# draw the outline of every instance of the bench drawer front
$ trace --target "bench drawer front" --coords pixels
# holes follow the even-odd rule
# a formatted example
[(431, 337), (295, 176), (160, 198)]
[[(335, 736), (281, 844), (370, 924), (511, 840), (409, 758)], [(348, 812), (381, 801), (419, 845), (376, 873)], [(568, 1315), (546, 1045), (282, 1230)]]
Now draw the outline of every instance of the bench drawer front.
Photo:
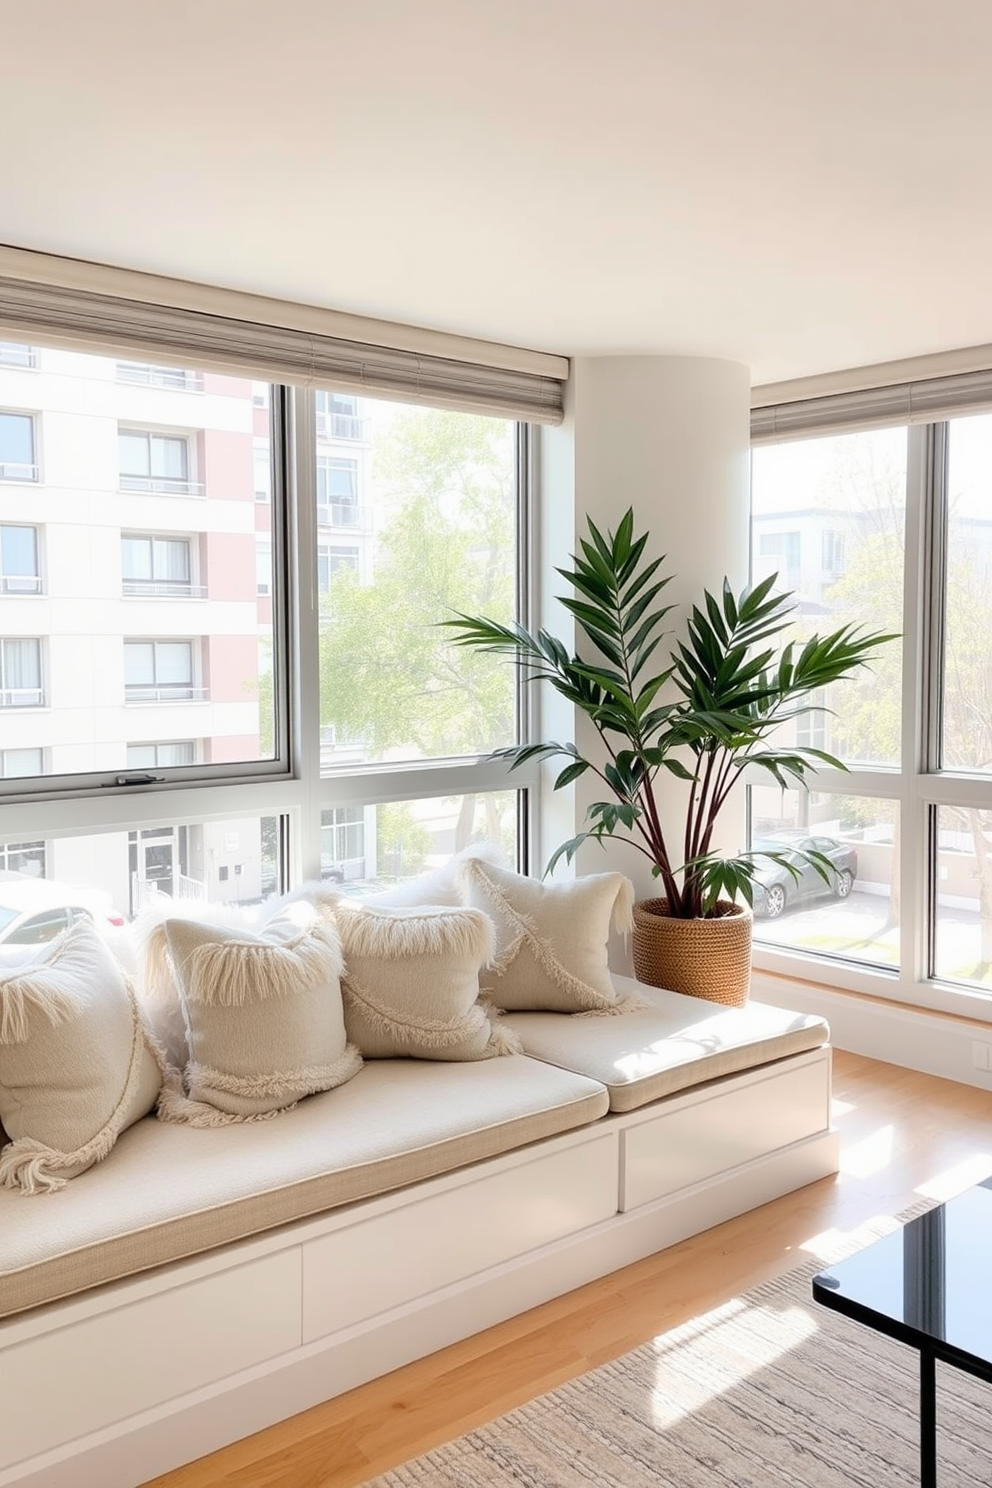
[(632, 1126), (623, 1132), (623, 1176), (621, 1209), (625, 1211), (666, 1196), (828, 1128), (829, 1122), (829, 1057), (825, 1057), (796, 1069), (784, 1069), (736, 1089), (720, 1088), (685, 1105)]
[(494, 1173), (466, 1174), (466, 1182), (352, 1224), (304, 1245), (304, 1342), (315, 1340), (615, 1216), (618, 1198), (618, 1145), (614, 1132)]
[(12, 1463), (69, 1441), (299, 1346), (299, 1305), (301, 1281), (299, 1247), (128, 1304), (26, 1340), (0, 1352), (0, 1410), (3, 1462)]

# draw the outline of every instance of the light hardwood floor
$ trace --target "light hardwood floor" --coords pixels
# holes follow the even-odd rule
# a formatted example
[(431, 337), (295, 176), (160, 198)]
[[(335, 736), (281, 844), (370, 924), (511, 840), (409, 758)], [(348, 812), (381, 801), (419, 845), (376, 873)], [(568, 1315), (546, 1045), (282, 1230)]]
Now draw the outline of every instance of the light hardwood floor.
[(877, 1216), (894, 1216), (924, 1195), (942, 1199), (992, 1173), (992, 1094), (838, 1051), (834, 1057), (834, 1120), (842, 1135), (842, 1173), (778, 1200), (178, 1470), (157, 1478), (149, 1488), (350, 1488), (476, 1426), (762, 1281), (819, 1254), (825, 1236), (850, 1233)]

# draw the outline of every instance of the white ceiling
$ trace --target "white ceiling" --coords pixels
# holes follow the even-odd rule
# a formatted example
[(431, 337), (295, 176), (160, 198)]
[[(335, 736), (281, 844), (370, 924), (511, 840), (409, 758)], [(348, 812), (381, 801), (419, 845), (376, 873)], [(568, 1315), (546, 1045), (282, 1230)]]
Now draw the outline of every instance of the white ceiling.
[(988, 0), (348, 0), (0, 0), (0, 242), (211, 282), (561, 353), (657, 352), (722, 356), (749, 364), (757, 383), (992, 341), (992, 3)]

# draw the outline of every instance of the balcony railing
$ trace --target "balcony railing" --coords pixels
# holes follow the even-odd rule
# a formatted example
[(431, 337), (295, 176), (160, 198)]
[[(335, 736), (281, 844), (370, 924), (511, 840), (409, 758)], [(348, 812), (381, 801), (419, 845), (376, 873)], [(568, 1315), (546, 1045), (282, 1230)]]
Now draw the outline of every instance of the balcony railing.
[(120, 491), (192, 496), (204, 496), (205, 486), (182, 478), (159, 476), (140, 476), (121, 473), (120, 478)]
[(122, 584), (122, 594), (127, 597), (155, 597), (175, 599), (207, 599), (207, 591), (206, 587), (183, 582), (133, 580), (125, 579)]
[(39, 478), (39, 469), (37, 465), (17, 462), (0, 462), (0, 480), (16, 482), (37, 482)]
[(178, 683), (166, 685), (142, 684), (125, 684), (125, 702), (133, 704), (152, 704), (183, 701), (205, 701), (208, 696), (207, 688)]
[(0, 365), (24, 369), (35, 369), (37, 365), (37, 356), (35, 348), (18, 343), (0, 341)]
[(42, 581), (40, 576), (16, 575), (1, 575), (0, 580), (0, 593), (13, 595), (18, 594), (37, 594), (42, 592)]
[(0, 707), (8, 708), (39, 707), (44, 705), (44, 690), (40, 688), (7, 688), (0, 690)]
[(317, 526), (356, 531), (367, 531), (371, 529), (371, 508), (348, 502), (325, 502), (317, 500)]
[(199, 392), (203, 390), (203, 377), (201, 373), (184, 369), (156, 365), (125, 362), (118, 362), (116, 373), (118, 381), (143, 386)]
[(333, 412), (317, 412), (317, 434), (319, 438), (336, 440), (368, 442), (368, 434), (369, 420), (360, 416)]

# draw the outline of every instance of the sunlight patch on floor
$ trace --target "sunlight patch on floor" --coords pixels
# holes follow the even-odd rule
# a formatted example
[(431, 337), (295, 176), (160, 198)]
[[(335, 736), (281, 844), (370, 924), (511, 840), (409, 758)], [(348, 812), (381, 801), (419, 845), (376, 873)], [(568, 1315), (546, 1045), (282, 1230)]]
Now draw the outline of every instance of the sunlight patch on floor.
[(652, 1397), (652, 1417), (655, 1428), (667, 1429), (802, 1344), (818, 1331), (816, 1322), (803, 1307), (791, 1306), (780, 1308), (749, 1305), (737, 1298), (654, 1340), (658, 1361), (656, 1379)]
[(943, 1202), (968, 1188), (977, 1184), (992, 1175), (992, 1154), (979, 1152), (930, 1179), (916, 1186), (915, 1191), (923, 1197), (930, 1198), (938, 1202)]
[(895, 1143), (895, 1127), (890, 1124), (880, 1128), (858, 1142), (842, 1145), (839, 1170), (842, 1175), (858, 1178), (866, 1178), (884, 1169), (891, 1162)]

